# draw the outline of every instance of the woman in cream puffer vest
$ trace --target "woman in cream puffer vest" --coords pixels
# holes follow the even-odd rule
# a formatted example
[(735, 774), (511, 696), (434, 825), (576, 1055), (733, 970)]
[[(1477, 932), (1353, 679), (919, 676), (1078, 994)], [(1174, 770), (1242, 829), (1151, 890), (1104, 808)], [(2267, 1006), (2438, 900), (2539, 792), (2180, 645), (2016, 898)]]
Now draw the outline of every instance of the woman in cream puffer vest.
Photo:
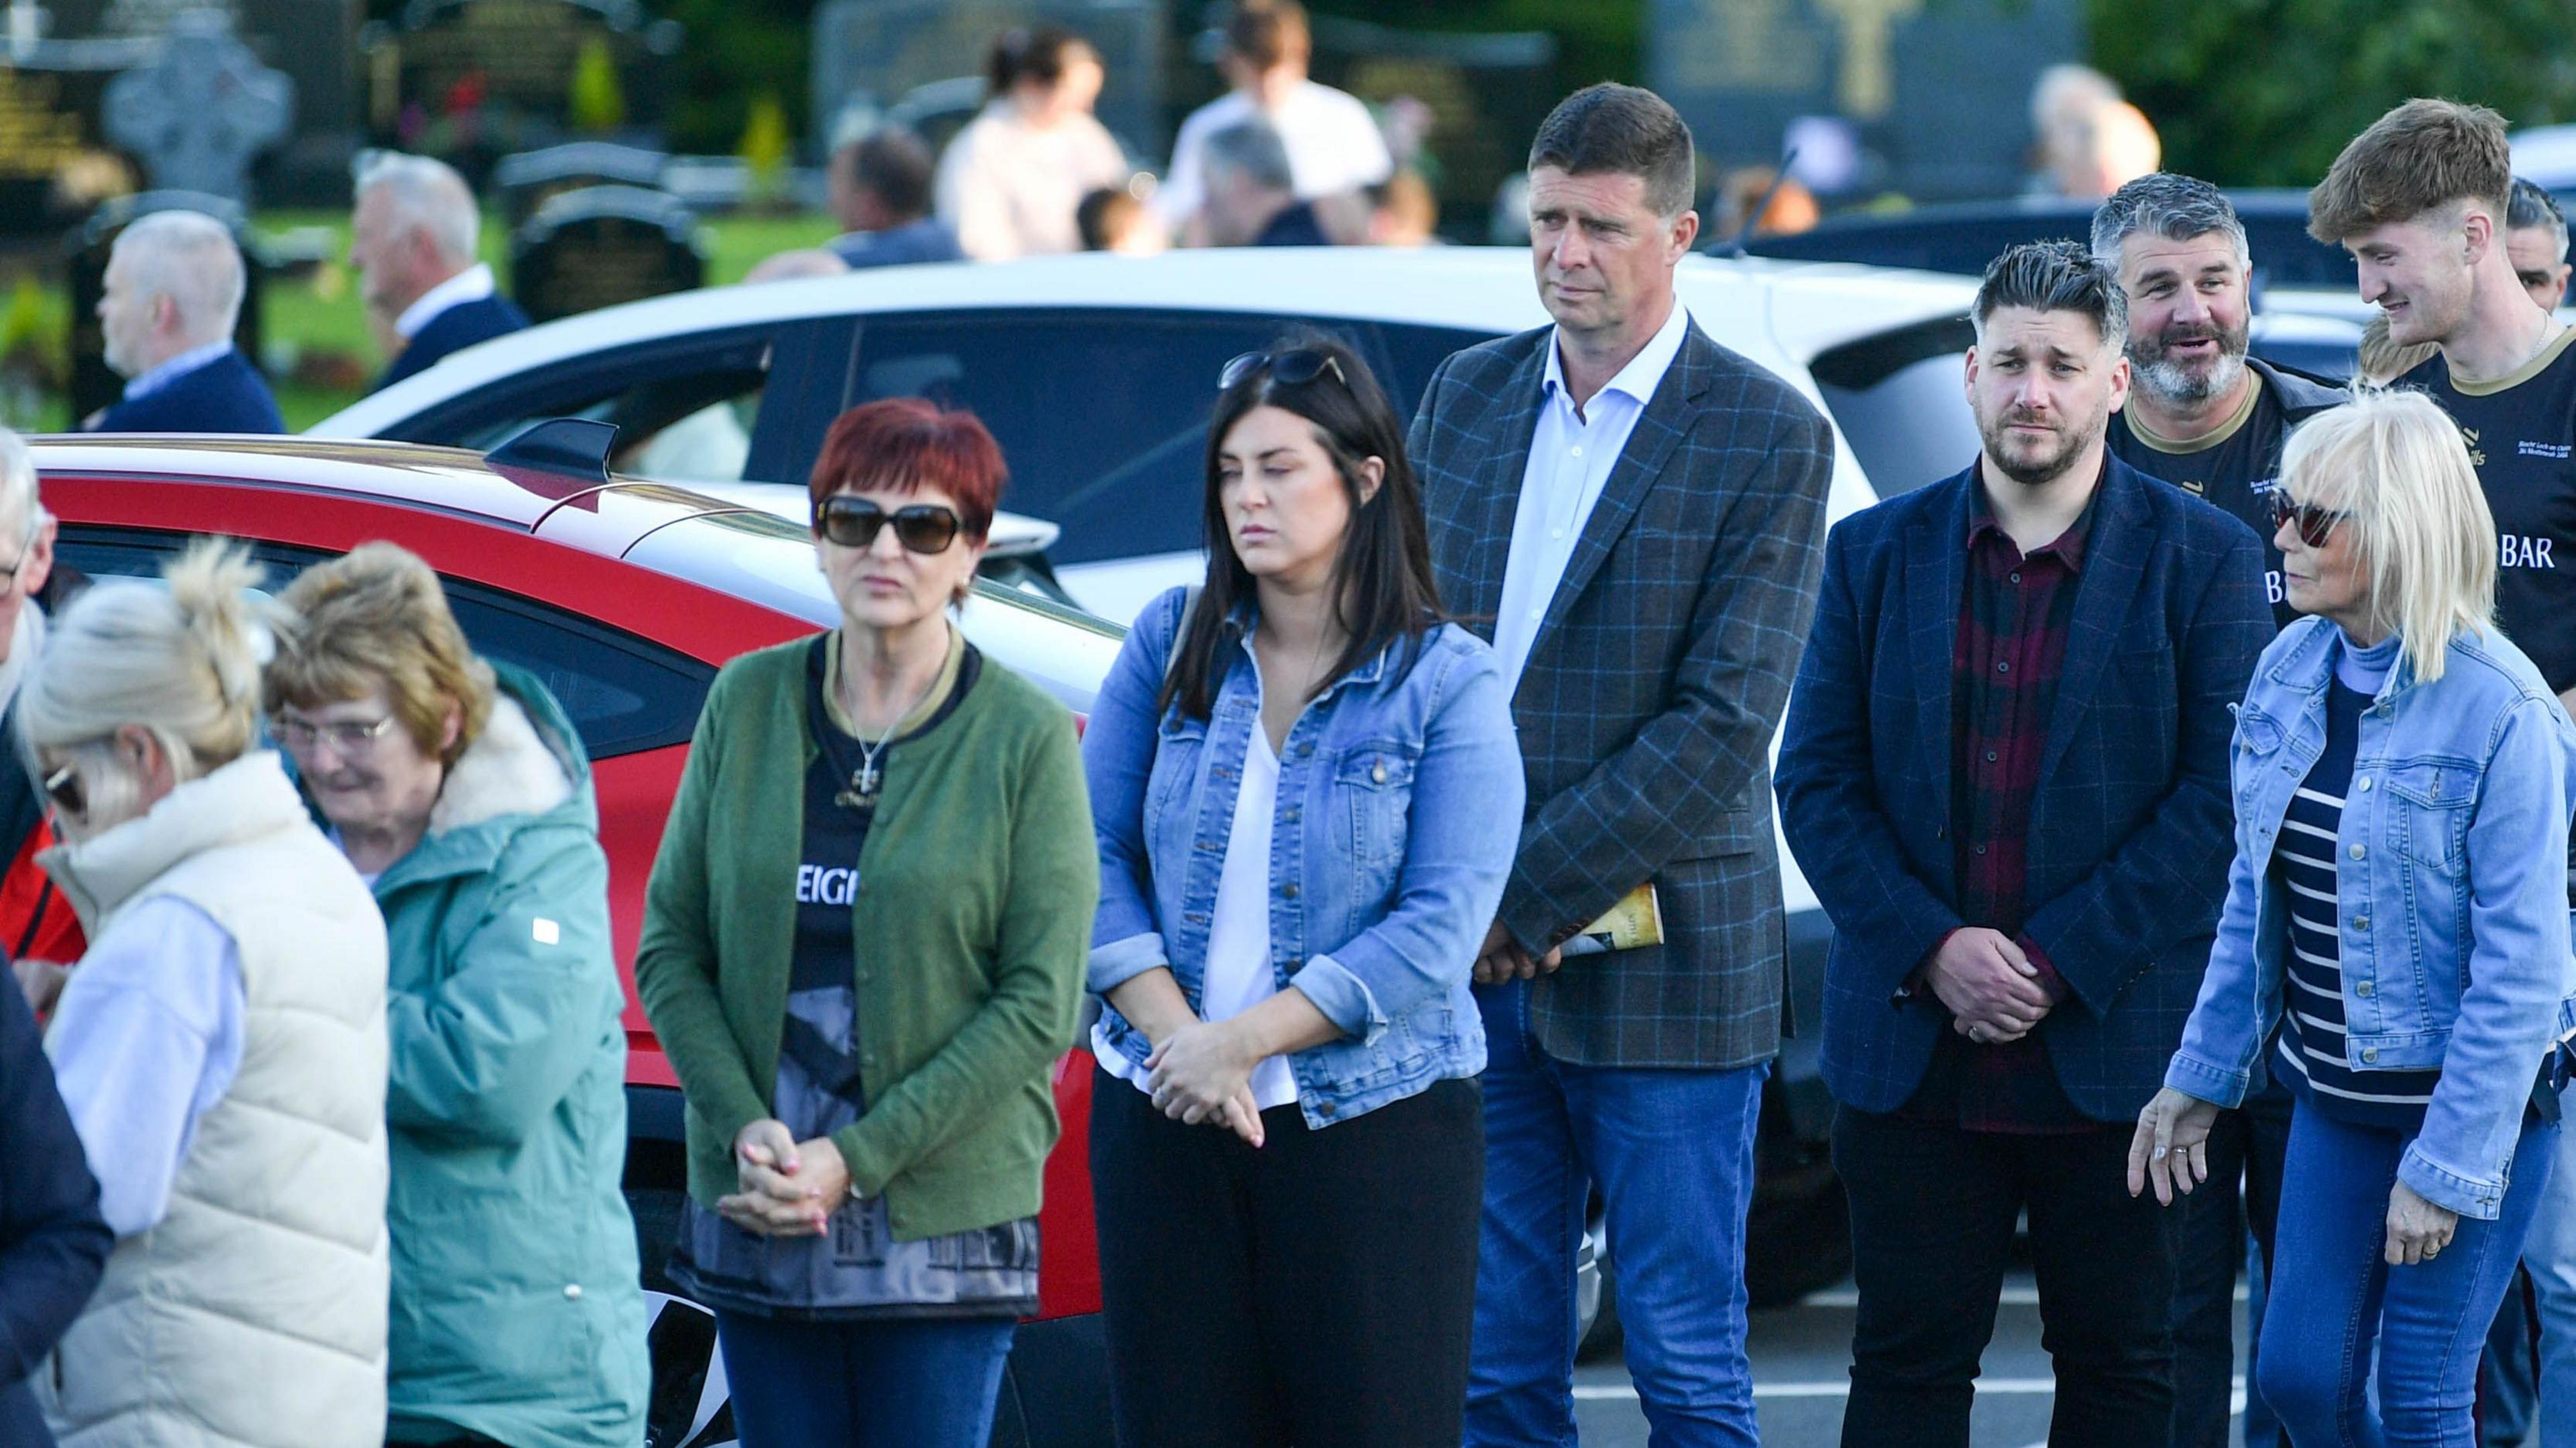
[(118, 1239), (99, 1289), (36, 1378), (47, 1417), (63, 1448), (193, 1445), (371, 1448), (384, 1440), (388, 1279), (384, 926), (365, 885), (313, 823), (274, 752), (251, 749), (266, 631), (246, 590), (258, 575), (235, 548), (203, 543), (167, 570), (166, 589), (133, 579), (101, 582), (64, 611), (19, 696), (20, 746), (56, 808), (65, 844), (39, 858), (78, 912), (92, 945), (61, 993), (46, 1046)]

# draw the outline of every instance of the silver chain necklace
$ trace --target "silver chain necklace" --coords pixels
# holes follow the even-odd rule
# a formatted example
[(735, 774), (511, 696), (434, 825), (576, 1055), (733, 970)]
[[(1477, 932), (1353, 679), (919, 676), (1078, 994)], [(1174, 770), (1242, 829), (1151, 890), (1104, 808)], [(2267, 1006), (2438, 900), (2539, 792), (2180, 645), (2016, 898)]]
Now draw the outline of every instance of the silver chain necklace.
[[(857, 730), (857, 709), (851, 708), (853, 731), (861, 750), (861, 765), (852, 774), (849, 787), (835, 796), (835, 803), (844, 807), (869, 810), (874, 809), (882, 780), (876, 762), (904, 720), (920, 707), (945, 671), (945, 662), (907, 707), (898, 713), (872, 745)], [(852, 679), (844, 661), (843, 675), (845, 684)]]

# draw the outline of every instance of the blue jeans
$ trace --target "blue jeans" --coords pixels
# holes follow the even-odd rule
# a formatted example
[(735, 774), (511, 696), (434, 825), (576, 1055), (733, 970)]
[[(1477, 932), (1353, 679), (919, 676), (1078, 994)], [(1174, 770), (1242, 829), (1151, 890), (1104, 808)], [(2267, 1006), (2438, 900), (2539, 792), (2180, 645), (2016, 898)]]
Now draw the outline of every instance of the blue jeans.
[(719, 1341), (739, 1443), (748, 1448), (987, 1448), (998, 1394), (1016, 1325), (1010, 1320), (829, 1322), (784, 1321), (720, 1311), (716, 1314)]
[[(2235, 1372), (2234, 1291), (2242, 1269), (2247, 1285), (2249, 1334), (2259, 1338), (2267, 1260), (2272, 1252), (2291, 1107), (2286, 1091), (2276, 1089), (2251, 1095), (2243, 1108), (2221, 1112), (2208, 1143), (2209, 1180), (2175, 1206), (2176, 1281), (2173, 1304), (2175, 1448), (2226, 1448), (2231, 1440), (2231, 1399)], [(2249, 1381), (2243, 1428), (2245, 1448), (2280, 1448), (2278, 1426)]]
[[(2492, 1221), (2461, 1217), (2454, 1240), (2430, 1263), (2392, 1268), (2382, 1258), (2389, 1198), (2408, 1135), (2341, 1122), (2303, 1103), (2294, 1110), (2274, 1267), (2258, 1358), (2261, 1391), (2297, 1448), (2383, 1448), (2383, 1444), (2472, 1448), (2476, 1365), (2550, 1174), (2559, 1130), (2554, 1122), (2525, 1121), (2499, 1217)], [(2368, 1390), (2376, 1359), (2376, 1402)]]
[(1753, 1182), (1755, 1132), (1768, 1063), (1732, 1070), (1595, 1068), (1549, 1058), (1532, 1035), (1526, 981), (1476, 990), (1489, 1045), (1484, 1087), (1486, 1178), (1465, 1440), (1469, 1448), (1567, 1448), (1575, 1443), (1571, 1374), (1576, 1350), (1575, 1267), (1591, 1187), (1598, 1182), (1604, 1199), (1627, 1361), (1657, 1448), (1751, 1448), (1758, 1440), (1745, 1338), (1744, 1233)]
[[(2576, 1137), (2563, 1136), (2557, 1151), (2558, 1168), (2542, 1195), (2524, 1245), (2524, 1261), (2534, 1289), (2540, 1323), (2538, 1390), (2539, 1433), (2542, 1444), (2576, 1443), (2576, 1160)], [(2576, 1094), (2569, 1095), (2569, 1104), (2576, 1104)]]

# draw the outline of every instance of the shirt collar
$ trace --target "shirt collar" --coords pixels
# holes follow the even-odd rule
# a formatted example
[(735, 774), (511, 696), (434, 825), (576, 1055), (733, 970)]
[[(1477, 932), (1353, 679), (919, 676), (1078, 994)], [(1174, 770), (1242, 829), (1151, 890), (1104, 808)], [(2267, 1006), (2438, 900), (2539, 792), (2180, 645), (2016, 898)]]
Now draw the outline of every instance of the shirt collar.
[[(2026, 561), (2052, 555), (2072, 574), (2081, 572), (2091, 524), (2105, 487), (2110, 458), (2106, 450), (2102, 473), (2078, 518), (2056, 539), (2019, 557)], [(1985, 496), (1981, 469), (1971, 488), (1968, 545), (1972, 552), (1986, 539), (2018, 549), (1996, 520)]]
[(411, 339), (438, 315), (454, 306), (491, 297), (497, 290), (494, 274), (488, 265), (478, 263), (426, 292), (398, 317), (395, 331), (406, 340)]
[[(1677, 356), (1691, 323), (1686, 308), (1676, 295), (1666, 321), (1639, 352), (1601, 389), (1601, 393), (1617, 392), (1634, 400), (1641, 408), (1648, 404)], [(1563, 393), (1564, 385), (1558, 331), (1551, 329), (1543, 385), (1543, 398), (1553, 399)]]
[(180, 353), (130, 380), (121, 395), (128, 401), (141, 398), (159, 390), (187, 374), (218, 361), (235, 350), (232, 339), (227, 337)]

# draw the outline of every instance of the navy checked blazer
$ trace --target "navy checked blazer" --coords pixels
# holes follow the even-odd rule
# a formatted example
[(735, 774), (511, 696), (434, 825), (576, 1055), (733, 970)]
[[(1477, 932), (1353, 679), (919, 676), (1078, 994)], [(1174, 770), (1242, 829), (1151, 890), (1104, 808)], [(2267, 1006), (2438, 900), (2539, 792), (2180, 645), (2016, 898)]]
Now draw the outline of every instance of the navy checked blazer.
[[(2233, 849), (2229, 772), (2233, 712), (2273, 631), (2259, 539), (2239, 520), (2113, 459), (2101, 484), (2031, 815), (2024, 932), (2049, 955), (2071, 992), (2035, 1030), (2070, 1101), (2097, 1121), (2132, 1120), (2161, 1083), (2201, 984)], [(1893, 1112), (1914, 1095), (1950, 1014), (1929, 991), (1899, 993), (1959, 919), (1951, 842), (1952, 667), (1976, 467), (1851, 516), (1832, 531), (1814, 633), (1797, 682), (1780, 759), (1779, 795), (1787, 839), (1836, 928), (1825, 980), (1823, 1075), (1837, 1101), (1865, 1112)]]
[[(1717, 345), (1694, 323), (1605, 484), (1543, 618), (1514, 697), (1529, 809), (1498, 918), (1522, 945), (1544, 952), (1650, 878), (1658, 888), (1666, 936), (1663, 946), (1576, 957), (1534, 986), (1537, 1039), (1555, 1058), (1599, 1066), (1731, 1068), (1768, 1060), (1779, 1048), (1786, 953), (1767, 757), (1812, 614), (1833, 448), (1831, 429), (1801, 394), (1761, 367)], [(1438, 368), (1411, 429), (1408, 451), (1422, 487), (1442, 601), (1478, 635), (1491, 639), (1524, 470), (1538, 420), (1551, 327), (1462, 350)]]

